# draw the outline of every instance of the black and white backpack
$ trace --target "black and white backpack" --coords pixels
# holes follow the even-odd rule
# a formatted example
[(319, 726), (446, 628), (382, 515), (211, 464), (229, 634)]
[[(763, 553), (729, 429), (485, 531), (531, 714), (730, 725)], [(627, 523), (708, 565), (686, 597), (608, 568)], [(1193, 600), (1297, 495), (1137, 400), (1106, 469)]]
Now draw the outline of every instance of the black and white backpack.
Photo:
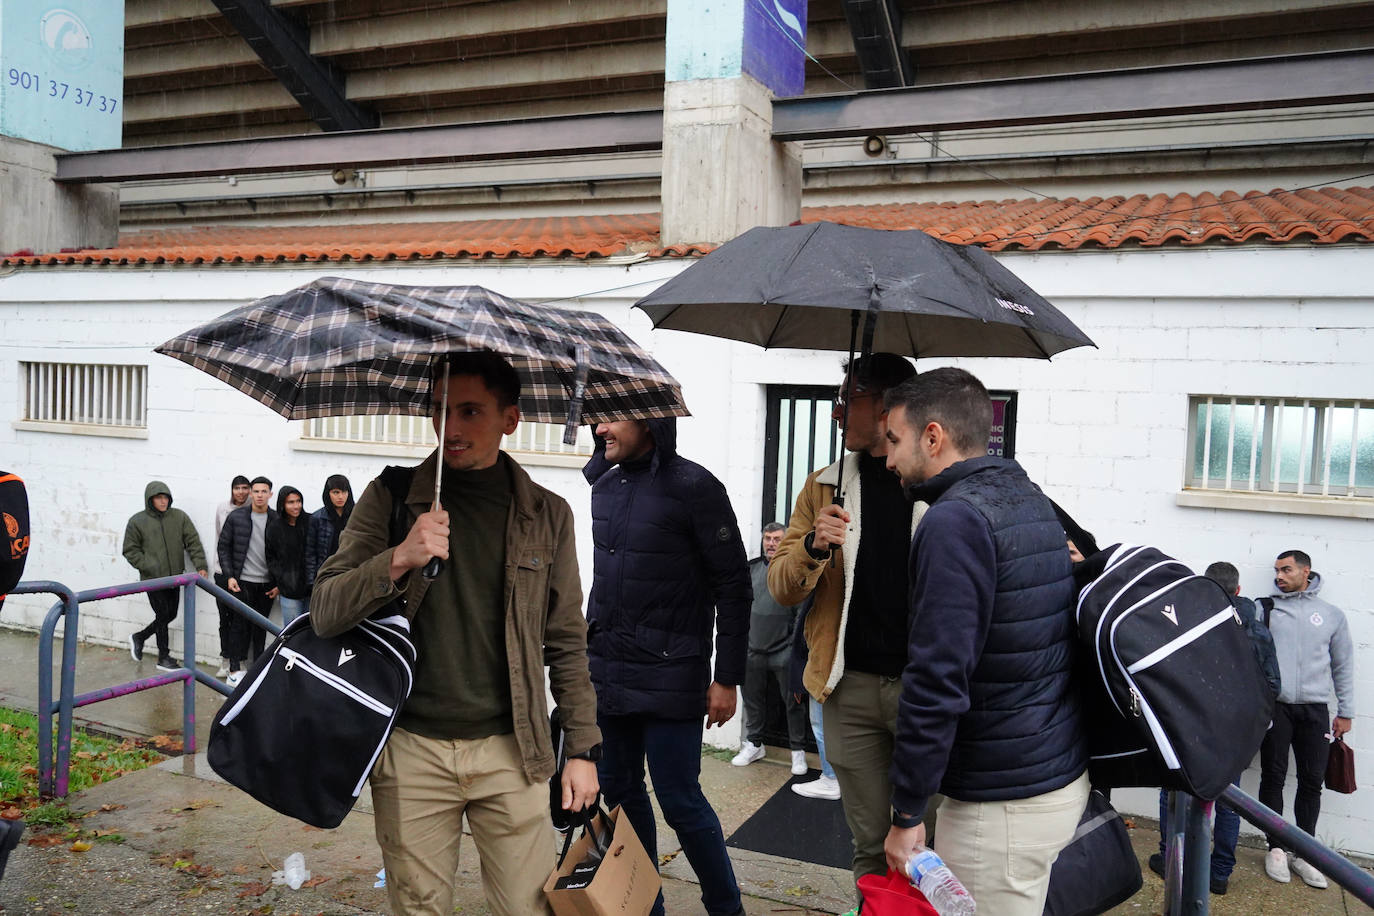
[[(343, 634), (323, 639), (312, 630), (308, 613), (292, 620), (253, 665), (213, 719), (206, 756), (214, 772), (274, 810), (324, 829), (338, 826), (354, 805), (410, 694), (417, 656), (408, 621), (397, 606), (388, 606)], [(410, 469), (388, 467), (381, 476), (394, 500), (387, 539), (393, 546), (403, 539), (409, 526), (404, 501), (410, 478)]]
[(1084, 563), (1089, 575), (1102, 569), (1080, 592), (1076, 613), (1080, 638), (1087, 649), (1084, 683), (1088, 685), (1086, 729), (1090, 748), (1090, 777), (1095, 787), (1155, 786), (1186, 791), (1203, 799), (1215, 799), (1244, 769), (1258, 749), (1271, 718), (1272, 699), (1241, 618), (1222, 587), (1153, 547), (1115, 544)]

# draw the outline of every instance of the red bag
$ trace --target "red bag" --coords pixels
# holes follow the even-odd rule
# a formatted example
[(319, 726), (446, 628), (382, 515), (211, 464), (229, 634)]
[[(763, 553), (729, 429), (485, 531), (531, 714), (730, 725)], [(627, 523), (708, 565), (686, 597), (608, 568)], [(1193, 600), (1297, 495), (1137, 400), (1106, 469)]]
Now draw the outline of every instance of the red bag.
[(858, 879), (857, 885), (863, 897), (863, 903), (859, 912), (864, 916), (939, 916), (917, 887), (912, 886), (906, 876), (889, 869), (884, 877), (874, 874), (864, 875)]
[(1342, 737), (1337, 737), (1330, 746), (1328, 761), (1325, 774), (1325, 788), (1344, 794), (1350, 794), (1356, 792), (1355, 767), (1352, 749), (1344, 742)]

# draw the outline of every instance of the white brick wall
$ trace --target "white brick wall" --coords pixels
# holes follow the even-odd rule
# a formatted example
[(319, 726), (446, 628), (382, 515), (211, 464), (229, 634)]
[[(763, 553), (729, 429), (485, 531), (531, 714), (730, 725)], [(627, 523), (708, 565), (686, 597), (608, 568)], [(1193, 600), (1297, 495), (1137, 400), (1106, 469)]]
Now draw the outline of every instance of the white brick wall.
[[(1309, 550), (1327, 581), (1323, 594), (1348, 612), (1357, 646), (1357, 720), (1351, 736), (1366, 784), (1374, 781), (1374, 662), (1369, 660), (1374, 630), (1374, 526), (1363, 520), (1177, 506), (1174, 500), (1183, 479), (1188, 394), (1374, 398), (1374, 252), (1355, 247), (1291, 247), (1002, 255), (1001, 259), (1084, 328), (1099, 348), (1072, 351), (1049, 361), (972, 359), (958, 361), (991, 387), (1019, 391), (1018, 456), (1034, 478), (1105, 545), (1122, 539), (1155, 543), (1199, 569), (1218, 558), (1240, 567), (1244, 594), (1265, 594), (1275, 553), (1290, 546)], [(764, 384), (835, 384), (841, 355), (767, 350), (675, 332), (653, 331), (632, 300), (685, 266), (674, 261), (622, 266), (383, 267), (342, 271), (295, 267), (140, 270), (22, 270), (0, 278), (0, 411), (20, 417), (18, 359), (144, 362), (150, 366), (149, 439), (127, 440), (18, 431), (0, 422), (0, 464), (29, 481), (34, 517), (34, 546), (26, 578), (56, 578), (79, 590), (134, 578), (118, 551), (126, 518), (140, 507), (143, 485), (154, 476), (165, 480), (208, 540), (215, 507), (234, 473), (261, 474), (301, 488), (314, 509), (324, 476), (342, 470), (359, 490), (389, 459), (294, 451), (295, 427), (203, 374), (150, 352), (157, 343), (255, 297), (283, 291), (323, 274), (346, 274), (389, 282), (446, 285), (473, 282), (528, 299), (575, 299), (617, 321), (678, 377), (695, 416), (680, 423), (679, 450), (713, 470), (727, 484), (750, 552), (756, 550), (763, 485)], [(1356, 798), (1327, 794), (1320, 828), (1323, 838), (1360, 853), (1374, 854), (1374, 827)], [(83, 609), (82, 636), (116, 644), (150, 613), (142, 597), (101, 602)], [(533, 468), (536, 478), (568, 498), (577, 517), (584, 584), (591, 581), (587, 487), (575, 469)], [(51, 600), (17, 597), (5, 604), (4, 623), (35, 627)], [(214, 606), (202, 599), (198, 643), (203, 658), (218, 654)], [(738, 740), (738, 720), (706, 737), (724, 745)], [(1153, 796), (1126, 792), (1137, 813), (1153, 814)], [(952, 362), (929, 359), (921, 369)]]

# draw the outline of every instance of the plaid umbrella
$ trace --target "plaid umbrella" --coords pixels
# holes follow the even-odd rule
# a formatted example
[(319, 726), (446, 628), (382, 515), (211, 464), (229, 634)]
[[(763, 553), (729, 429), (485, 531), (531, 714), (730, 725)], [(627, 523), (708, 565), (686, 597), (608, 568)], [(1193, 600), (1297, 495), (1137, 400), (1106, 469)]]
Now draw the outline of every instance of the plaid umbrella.
[(431, 414), (434, 372), (441, 356), (484, 349), (502, 354), (522, 378), (521, 412), (525, 420), (565, 424), (565, 441), (572, 442), (578, 423), (688, 415), (678, 383), (663, 367), (602, 315), (524, 303), (479, 287), (410, 287), (325, 277), (299, 288), (243, 306), (161, 344), (155, 351), (186, 362), (244, 392), (289, 419), (362, 414)]

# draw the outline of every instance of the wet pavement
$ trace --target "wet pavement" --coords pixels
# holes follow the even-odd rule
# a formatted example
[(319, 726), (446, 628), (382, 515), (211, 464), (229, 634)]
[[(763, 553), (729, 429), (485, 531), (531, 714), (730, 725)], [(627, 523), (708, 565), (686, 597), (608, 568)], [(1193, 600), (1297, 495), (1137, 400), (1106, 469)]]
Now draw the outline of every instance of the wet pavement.
[[(386, 912), (385, 891), (373, 887), (381, 863), (367, 794), (339, 828), (326, 832), (276, 814), (213, 775), (201, 754), (174, 758), (70, 796), (70, 808), (89, 815), (81, 820), (82, 829), (106, 835), (85, 851), (24, 843), (15, 851), (0, 887), (0, 911), (18, 914), (369, 914)], [(849, 871), (730, 849), (749, 915), (839, 913), (852, 907)], [(1339, 887), (1316, 891), (1298, 881), (1280, 886), (1263, 875), (1263, 850), (1243, 845), (1227, 896), (1210, 898), (1214, 914), (1330, 914), (1370, 911)], [(742, 769), (711, 753), (702, 757), (702, 782), (728, 836), (790, 778), (784, 751), (770, 749), (770, 759)], [(180, 686), (165, 686), (77, 710), (78, 724), (107, 732), (140, 736), (181, 735)], [(37, 708), (37, 637), (32, 632), (0, 629), (0, 706), (32, 710)], [(77, 693), (154, 674), (150, 660), (137, 666), (126, 651), (82, 644), (78, 650)], [(702, 914), (698, 887), (671, 831), (660, 821), (659, 838), (667, 911), (671, 914)], [(486, 914), (472, 845), (465, 842), (455, 913)], [(1146, 868), (1144, 889), (1113, 914), (1157, 914), (1162, 910), (1163, 883)], [(270, 883), (286, 856), (297, 851), (303, 854), (314, 884), (296, 891)], [(201, 752), (221, 696), (199, 685), (195, 731)], [(1142, 865), (1158, 843), (1155, 821), (1133, 817), (1132, 838)]]

